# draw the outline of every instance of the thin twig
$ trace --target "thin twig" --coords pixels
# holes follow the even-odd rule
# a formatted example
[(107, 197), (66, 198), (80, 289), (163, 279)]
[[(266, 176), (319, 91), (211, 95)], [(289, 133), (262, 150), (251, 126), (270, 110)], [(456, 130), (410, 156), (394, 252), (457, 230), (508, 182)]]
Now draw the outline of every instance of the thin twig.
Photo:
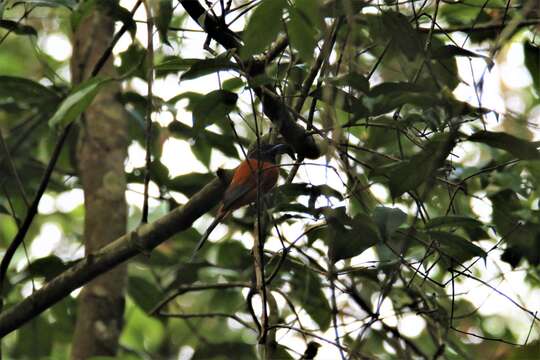
[(144, 4), (147, 16), (147, 51), (146, 55), (147, 61), (147, 72), (146, 76), (147, 86), (146, 120), (145, 139), (145, 145), (146, 149), (145, 160), (144, 195), (141, 223), (148, 223), (148, 211), (149, 213), (148, 197), (150, 177), (151, 153), (152, 131), (152, 121), (151, 117), (153, 109), (153, 98), (152, 91), (154, 71), (153, 61), (154, 57), (153, 40), (153, 28), (154, 24), (151, 7), (148, 2), (148, 0), (144, 0)]

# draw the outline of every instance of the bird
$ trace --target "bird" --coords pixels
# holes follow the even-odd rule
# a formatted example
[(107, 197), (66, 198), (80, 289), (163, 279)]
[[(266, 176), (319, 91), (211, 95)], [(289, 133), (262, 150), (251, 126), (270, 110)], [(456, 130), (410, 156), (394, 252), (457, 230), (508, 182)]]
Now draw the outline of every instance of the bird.
[(294, 151), (290, 145), (279, 143), (281, 144), (262, 144), (248, 152), (246, 158), (239, 166), (235, 168), (232, 179), (224, 193), (220, 207), (214, 220), (209, 226), (194, 250), (191, 259), (193, 261), (197, 253), (202, 247), (215, 227), (235, 210), (243, 206), (256, 202), (257, 198), (257, 185), (260, 178), (260, 184), (259, 188), (260, 194), (265, 194), (274, 187), (277, 182), (279, 175), (279, 169), (276, 163), (276, 159), (277, 155), (286, 153), (293, 159), (295, 159)]
[(318, 350), (321, 346), (318, 342), (310, 341), (307, 345), (306, 349), (303, 355), (300, 359), (301, 360), (312, 360), (317, 356)]

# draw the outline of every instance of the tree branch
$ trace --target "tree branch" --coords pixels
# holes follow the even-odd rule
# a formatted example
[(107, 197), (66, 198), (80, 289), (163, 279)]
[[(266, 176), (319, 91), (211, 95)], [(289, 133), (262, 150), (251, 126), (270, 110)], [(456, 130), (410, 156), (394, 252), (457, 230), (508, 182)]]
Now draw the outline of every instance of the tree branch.
[(231, 179), (231, 174), (227, 173), (225, 180), (215, 179), (208, 184), (191, 198), (184, 206), (179, 207), (152, 223), (142, 225), (134, 231), (124, 235), (95, 253), (87, 256), (70, 268), (59, 275), (34, 293), (17, 304), (7, 309), (0, 314), (0, 338), (15, 330), (25, 323), (67, 296), (73, 291), (103, 273), (143, 251), (149, 251), (166, 240), (173, 235), (189, 228), (195, 220), (213, 208), (221, 199), (224, 191)]
[[(503, 22), (499, 23), (489, 23), (475, 26), (469, 25), (462, 26), (449, 28), (443, 28), (433, 29), (433, 34), (443, 34), (457, 32), (464, 32), (469, 33), (485, 31), (496, 30), (502, 29), (508, 25), (508, 22)], [(527, 19), (520, 21), (517, 25), (517, 27), (522, 27), (540, 24), (540, 19)], [(424, 33), (429, 33), (431, 28), (418, 28), (417, 31)]]
[[(274, 92), (271, 88), (263, 86), (254, 86), (253, 90), (262, 102), (265, 115), (272, 121), (287, 143), (291, 145), (301, 158), (317, 159), (320, 155), (320, 151), (312, 136), (308, 135), (303, 127), (296, 123), (294, 115), (288, 109), (283, 101), (279, 97), (267, 96), (268, 92), (263, 90), (267, 88)], [(212, 14), (208, 13), (200, 3), (196, 0), (179, 0), (181, 4), (192, 19), (198, 23), (210, 37), (228, 50), (238, 49), (242, 46), (237, 35), (216, 19)], [(259, 61), (252, 59), (245, 62), (248, 77), (254, 77), (263, 73), (266, 65), (266, 61)], [(279, 38), (278, 45), (272, 53), (273, 54), (284, 49), (287, 42)]]

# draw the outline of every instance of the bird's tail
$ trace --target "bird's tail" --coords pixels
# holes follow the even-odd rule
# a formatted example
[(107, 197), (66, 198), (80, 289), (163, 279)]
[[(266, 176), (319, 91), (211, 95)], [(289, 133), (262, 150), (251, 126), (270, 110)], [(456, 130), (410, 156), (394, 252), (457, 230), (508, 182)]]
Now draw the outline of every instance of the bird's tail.
[(219, 211), (218, 214), (213, 221), (208, 227), (204, 234), (199, 241), (192, 254), (189, 262), (193, 262), (199, 250), (200, 250), (211, 233), (220, 222), (227, 216), (229, 212), (227, 211)]

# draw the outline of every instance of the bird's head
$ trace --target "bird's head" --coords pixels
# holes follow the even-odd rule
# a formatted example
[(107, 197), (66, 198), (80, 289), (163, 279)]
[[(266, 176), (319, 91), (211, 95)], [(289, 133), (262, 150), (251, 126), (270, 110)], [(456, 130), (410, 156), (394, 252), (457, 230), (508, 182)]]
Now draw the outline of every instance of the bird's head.
[(288, 154), (292, 159), (296, 159), (294, 152), (291, 146), (287, 144), (279, 143), (281, 144), (261, 144), (259, 148), (255, 147), (248, 152), (248, 158), (272, 162), (272, 163), (276, 163), (276, 157), (281, 154)]

